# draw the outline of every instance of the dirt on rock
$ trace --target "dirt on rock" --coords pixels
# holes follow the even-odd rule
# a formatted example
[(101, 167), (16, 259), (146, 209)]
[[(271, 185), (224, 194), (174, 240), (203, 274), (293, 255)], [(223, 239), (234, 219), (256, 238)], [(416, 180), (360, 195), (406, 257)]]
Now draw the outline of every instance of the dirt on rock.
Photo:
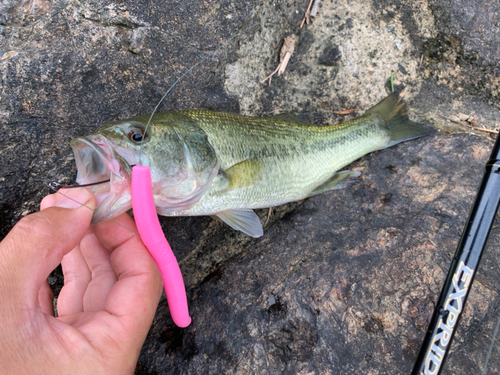
[[(500, 0), (480, 1), (423, 0), (322, 1), (317, 17), (302, 29), (297, 29), (309, 1), (285, 2), (173, 0), (163, 4), (145, 1), (4, 0), (0, 5), (0, 128), (4, 142), (0, 152), (0, 232), (2, 239), (20, 218), (38, 209), (50, 181), (74, 182), (76, 172), (69, 139), (89, 133), (103, 123), (150, 112), (175, 80), (202, 58), (209, 57), (184, 78), (162, 103), (160, 110), (203, 108), (260, 116), (289, 112), (318, 126), (352, 120), (386, 96), (392, 86), (404, 88), (411, 119), (433, 124), (441, 133), (370, 154), (348, 167), (363, 172), (359, 181), (351, 187), (275, 208), (262, 238), (255, 240), (207, 217), (165, 218), (160, 219), (183, 270), (193, 322), (186, 330), (174, 327), (163, 299), (137, 365), (136, 374), (251, 373), (397, 374), (410, 372), (479, 184), (494, 136), (478, 128), (500, 129)], [(482, 373), (498, 317), (500, 231), (496, 222), (444, 373)], [(283, 38), (293, 33), (298, 37), (295, 51), (283, 75), (263, 82), (277, 67)], [(487, 374), (500, 372), (499, 341), (493, 345)], [(54, 289), (61, 286), (60, 271), (50, 277)], [(268, 210), (259, 210), (262, 222), (266, 222)], [(237, 33), (236, 37), (219, 50), (220, 45)], [(449, 120), (475, 118), (473, 122)], [(354, 109), (349, 115), (337, 114)]]

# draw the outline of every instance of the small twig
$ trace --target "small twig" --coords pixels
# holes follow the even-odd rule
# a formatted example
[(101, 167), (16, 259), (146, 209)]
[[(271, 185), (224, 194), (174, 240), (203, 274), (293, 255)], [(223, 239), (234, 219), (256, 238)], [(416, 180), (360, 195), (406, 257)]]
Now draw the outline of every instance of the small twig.
[(313, 5), (310, 11), (310, 16), (311, 18), (315, 18), (317, 14), (319, 7), (320, 1), (322, 0), (315, 0)]
[(269, 207), (268, 213), (266, 221), (264, 225), (264, 227), (266, 227), (272, 215), (272, 211), (273, 207)]
[(283, 74), (291, 57), (294, 52), (297, 37), (293, 34), (285, 38), (283, 45), (280, 52), (280, 62), (278, 66), (272, 74), (271, 74), (262, 81), (263, 84), (267, 80), (269, 80), (269, 85), (271, 84), (271, 80), (272, 76), (276, 74), (279, 76)]
[(263, 83), (267, 81), (265, 80), (269, 80), (268, 85), (270, 86), (272, 78), (272, 76), (276, 74), (278, 71), (281, 65), (281, 63), (280, 63), (273, 73), (272, 73), (261, 82)]
[(17, 51), (12, 50), (7, 52), (6, 52), (2, 55), (1, 60), (7, 60), (18, 55)]
[(462, 122), (449, 117), (443, 115), (439, 115), (440, 117), (449, 121), (455, 123), (463, 125)]
[(486, 132), (494, 134), (498, 134), (499, 132), (495, 130), (488, 129), (477, 127), (471, 125), (466, 123), (465, 121), (461, 121), (453, 118), (441, 115), (438, 115), (442, 118), (454, 123), (468, 127), (472, 129)]
[(420, 69), (422, 67), (423, 59), (424, 59), (424, 55), (422, 53), (419, 66)]
[(357, 108), (353, 108), (355, 109), (351, 109), (339, 111), (333, 111), (334, 114), (341, 115), (347, 115), (352, 113), (358, 110)]
[(309, 4), (307, 8), (303, 19), (302, 20), (300, 25), (299, 28), (300, 29), (304, 26), (304, 22), (305, 23), (309, 24), (310, 22), (310, 10), (314, 0), (310, 0)]
[(472, 129), (481, 131), (486, 132), (493, 134), (497, 134), (499, 133), (498, 131), (484, 128), (474, 127), (470, 125), (466, 124), (464, 125), (471, 128), (472, 128)]

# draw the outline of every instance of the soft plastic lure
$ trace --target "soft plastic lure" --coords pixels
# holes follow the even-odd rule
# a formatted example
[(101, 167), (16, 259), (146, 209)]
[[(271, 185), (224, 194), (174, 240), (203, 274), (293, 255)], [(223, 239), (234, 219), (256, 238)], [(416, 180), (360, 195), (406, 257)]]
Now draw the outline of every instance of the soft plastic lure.
[(154, 204), (150, 168), (142, 165), (137, 165), (132, 168), (131, 193), (133, 211), (138, 231), (144, 244), (154, 259), (157, 264), (163, 279), (163, 284), (165, 291), (170, 312), (173, 320), (176, 325), (182, 328), (187, 327), (191, 322), (188, 309), (187, 300), (184, 283), (180, 269), (175, 256), (172, 251), (161, 228)]
[[(188, 310), (185, 288), (181, 272), (175, 256), (172, 251), (160, 226), (153, 199), (151, 173), (149, 167), (141, 164), (143, 159), (139, 158), (139, 165), (132, 167), (131, 194), (133, 211), (136, 224), (143, 243), (151, 254), (157, 264), (162, 276), (169, 309), (174, 323), (181, 328), (187, 327), (191, 322)], [(286, 11), (254, 24), (234, 35), (214, 51), (195, 64), (180, 76), (167, 91), (155, 107), (146, 125), (144, 133), (145, 135), (153, 116), (165, 98), (181, 79), (204, 61), (212, 56), (227, 45), (234, 38), (251, 29), (285, 13)]]

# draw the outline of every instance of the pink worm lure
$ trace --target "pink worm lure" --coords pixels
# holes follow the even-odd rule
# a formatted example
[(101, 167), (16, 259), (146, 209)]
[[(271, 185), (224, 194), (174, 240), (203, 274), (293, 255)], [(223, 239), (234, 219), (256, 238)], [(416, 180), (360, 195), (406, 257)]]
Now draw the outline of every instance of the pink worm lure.
[[(191, 322), (188, 310), (184, 282), (176, 259), (162, 231), (155, 208), (152, 192), (151, 176), (149, 166), (137, 165), (132, 168), (131, 194), (134, 216), (139, 233), (144, 244), (153, 257), (157, 264), (162, 276), (168, 303), (173, 321), (178, 327), (187, 327)], [(287, 12), (283, 11), (263, 21), (253, 24), (231, 37), (214, 51), (200, 60), (180, 76), (162, 97), (154, 109), (148, 121), (144, 134), (146, 134), (149, 125), (153, 116), (165, 98), (181, 79), (199, 65), (216, 54), (219, 50), (228, 45), (230, 41), (254, 27), (265, 23)]]
[(153, 198), (151, 176), (149, 167), (141, 165), (137, 165), (132, 168), (131, 192), (133, 212), (138, 230), (141, 238), (144, 244), (154, 259), (161, 273), (168, 304), (172, 318), (175, 324), (182, 328), (187, 327), (191, 322), (188, 309), (186, 293), (182, 275), (176, 259), (171, 249), (161, 228), (156, 211)]

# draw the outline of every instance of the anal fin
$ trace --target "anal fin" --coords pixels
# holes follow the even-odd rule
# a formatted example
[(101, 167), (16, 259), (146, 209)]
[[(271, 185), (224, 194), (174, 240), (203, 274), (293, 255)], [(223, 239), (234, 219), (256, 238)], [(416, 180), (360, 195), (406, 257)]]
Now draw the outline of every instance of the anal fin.
[(329, 179), (309, 193), (308, 197), (314, 196), (323, 192), (331, 190), (342, 189), (355, 183), (356, 179), (362, 174), (358, 171), (345, 170), (336, 173)]
[(263, 229), (260, 220), (253, 210), (247, 209), (240, 209), (236, 210), (231, 210), (219, 212), (214, 215), (215, 216), (236, 230), (239, 230), (250, 236), (257, 238), (263, 236)]

